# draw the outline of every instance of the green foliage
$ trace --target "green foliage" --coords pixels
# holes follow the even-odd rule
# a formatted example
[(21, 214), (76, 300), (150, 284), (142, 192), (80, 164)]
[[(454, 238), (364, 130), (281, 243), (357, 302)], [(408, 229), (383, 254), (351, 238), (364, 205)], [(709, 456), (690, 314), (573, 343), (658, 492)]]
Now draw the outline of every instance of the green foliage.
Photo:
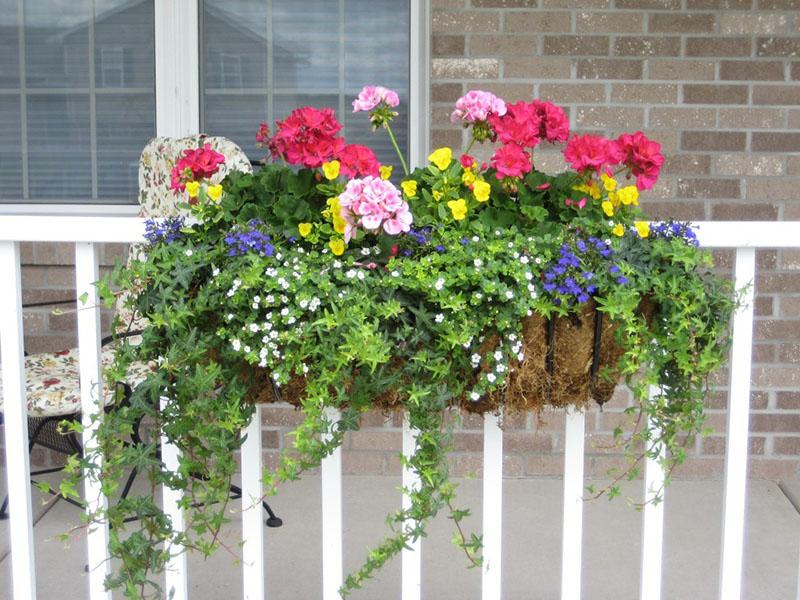
[[(74, 477), (61, 485), (63, 494), (74, 496), (81, 468), (100, 477), (105, 492), (113, 495), (132, 467), (145, 476), (150, 489), (92, 516), (112, 523), (110, 551), (119, 566), (106, 582), (129, 598), (164, 597), (155, 580), (170, 556), (165, 544), (209, 554), (222, 546), (218, 534), (227, 517), (228, 491), (243, 431), (254, 414), (251, 399), (268, 384), (297, 396), (304, 418), (291, 435), (293, 447), (281, 455), (278, 467), (263, 474), (269, 494), (282, 482), (296, 479), (339, 446), (345, 433), (359, 428), (359, 417), (380, 402), (404, 409), (410, 425), (419, 432), (414, 454), (401, 460), (420, 480), (419, 488), (405, 491), (411, 504), (388, 517), (389, 533), (368, 555), (362, 567), (347, 577), (342, 595), (359, 587), (402, 549), (425, 534), (427, 522), (444, 509), (454, 523), (456, 542), (473, 566), (480, 564), (481, 536), (461, 529), (468, 511), (455, 506), (456, 487), (448, 476), (447, 453), (452, 446), (451, 409), (503, 390), (509, 372), (522, 364), (522, 320), (535, 313), (546, 316), (571, 314), (577, 306), (565, 293), (547, 290), (547, 273), (569, 247), (579, 254), (580, 272), (591, 272), (597, 307), (618, 326), (618, 340), (625, 350), (615, 373), (608, 369), (600, 377), (625, 379), (638, 401), (639, 425), (627, 436), (621, 427), (614, 432), (631, 456), (631, 468), (617, 475), (605, 491), (610, 498), (619, 494), (619, 480), (634, 476), (642, 456), (657, 456), (661, 444), (668, 450), (663, 465), (668, 469), (683, 460), (685, 443), (703, 431), (703, 401), (708, 377), (726, 358), (728, 321), (734, 305), (730, 287), (710, 273), (710, 257), (681, 238), (642, 238), (630, 227), (640, 214), (635, 204), (617, 203), (611, 225), (600, 203), (610, 196), (597, 190), (581, 212), (566, 202), (582, 184), (573, 173), (552, 177), (535, 171), (511, 186), (488, 173), (471, 175), (455, 160), (445, 169), (417, 169), (404, 181), (416, 181), (417, 192), (406, 196), (415, 215), (414, 235), (358, 234), (343, 255), (335, 256), (329, 243), (341, 234), (330, 207), (344, 186), (313, 171), (267, 165), (255, 174), (230, 173), (221, 202), (193, 207), (197, 220), (172, 241), (150, 244), (144, 257), (116, 270), (101, 287), (105, 298), (116, 288), (131, 291), (129, 306), (150, 323), (135, 344), (122, 339), (117, 361), (107, 372), (109, 383), (122, 379), (127, 365), (136, 359), (150, 362), (154, 371), (126, 403), (107, 415), (96, 432), (97, 451), (69, 464)], [(182, 450), (177, 472), (163, 468), (157, 440), (125, 443), (142, 420)], [(154, 499), (161, 484), (180, 492), (186, 513), (186, 531), (176, 531)], [(269, 237), (269, 243), (239, 252), (229, 236), (245, 233)], [(468, 182), (473, 175), (489, 185), (489, 199), (479, 200)], [(638, 310), (643, 297), (658, 307), (652, 323), (647, 323)], [(591, 238), (613, 253), (613, 260), (595, 250), (578, 251)], [(447, 202), (465, 200), (468, 218), (459, 219)], [(621, 223), (624, 234), (610, 235), (609, 226)], [(332, 422), (328, 409), (337, 409), (341, 417)], [(649, 386), (659, 386), (660, 392), (650, 399)], [(303, 235), (300, 224), (311, 224), (310, 233)], [(497, 340), (489, 352), (483, 347), (488, 340)]]

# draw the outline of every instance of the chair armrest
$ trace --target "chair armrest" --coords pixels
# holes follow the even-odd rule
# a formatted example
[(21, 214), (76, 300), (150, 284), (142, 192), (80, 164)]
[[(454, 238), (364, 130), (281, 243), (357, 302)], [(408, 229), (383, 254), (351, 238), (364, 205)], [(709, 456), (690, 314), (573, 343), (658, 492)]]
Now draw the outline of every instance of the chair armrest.
[(143, 334), (143, 330), (131, 330), (121, 333), (113, 334), (106, 336), (101, 339), (101, 346), (104, 346), (108, 344), (117, 339), (132, 337)]

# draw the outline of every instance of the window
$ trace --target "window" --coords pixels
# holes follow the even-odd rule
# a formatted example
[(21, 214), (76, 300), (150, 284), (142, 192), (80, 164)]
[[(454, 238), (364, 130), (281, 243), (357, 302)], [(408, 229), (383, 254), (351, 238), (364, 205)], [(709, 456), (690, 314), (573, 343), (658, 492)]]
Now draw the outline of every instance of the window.
[(105, 204), (135, 203), (138, 186), (138, 159), (142, 148), (155, 132), (154, 45), (154, 0), (76, 0), (55, 3), (51, 0), (0, 0), (0, 185), (0, 203)]
[(379, 84), (396, 90), (401, 97), (400, 115), (392, 125), (401, 148), (408, 151), (409, 53), (410, 43), (410, 2), (393, 0), (232, 0), (224, 2), (206, 0), (201, 6), (201, 127), (204, 131), (234, 139), (253, 160), (263, 157), (264, 151), (256, 148), (254, 136), (260, 122), (272, 124), (300, 105), (333, 106), (349, 142), (370, 145), (384, 164), (395, 164), (398, 160), (386, 136), (372, 131), (366, 114), (352, 114), (351, 101), (365, 84)]

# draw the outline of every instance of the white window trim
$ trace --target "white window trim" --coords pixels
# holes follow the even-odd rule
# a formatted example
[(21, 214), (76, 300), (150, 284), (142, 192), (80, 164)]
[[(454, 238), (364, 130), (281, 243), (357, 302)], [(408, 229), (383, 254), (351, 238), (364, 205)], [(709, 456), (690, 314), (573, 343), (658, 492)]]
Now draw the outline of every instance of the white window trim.
[[(182, 137), (200, 133), (200, 77), (199, 0), (154, 0), (156, 137)], [(430, 29), (430, 0), (410, 0), (409, 94), (409, 159), (412, 166), (424, 166), (429, 151)], [(134, 215), (138, 213), (138, 204), (80, 204), (22, 203), (0, 205), (0, 214), (105, 215)], [(186, 52), (193, 47), (196, 52)]]

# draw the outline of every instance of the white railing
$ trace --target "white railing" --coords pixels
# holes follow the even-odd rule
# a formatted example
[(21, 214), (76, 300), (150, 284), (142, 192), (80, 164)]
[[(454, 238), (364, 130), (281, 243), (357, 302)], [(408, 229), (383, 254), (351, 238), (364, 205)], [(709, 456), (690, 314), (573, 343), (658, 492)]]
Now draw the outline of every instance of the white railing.
[[(121, 217), (78, 217), (0, 216), (0, 345), (4, 391), (6, 462), (10, 503), (10, 536), (13, 541), (11, 556), (14, 600), (35, 600), (36, 592), (26, 409), (19, 242), (73, 242), (76, 247), (76, 287), (78, 295), (87, 294), (88, 302), (78, 315), (82, 409), (85, 424), (100, 413), (97, 400), (101, 383), (99, 355), (100, 333), (97, 297), (93, 282), (98, 279), (97, 248), (101, 242), (141, 242), (144, 226), (140, 219)], [(745, 511), (750, 383), (756, 248), (800, 248), (800, 222), (704, 222), (696, 224), (702, 246), (736, 249), (735, 285), (746, 289), (743, 306), (734, 317), (725, 471), (724, 509), (719, 598), (725, 600), (740, 599)], [(561, 600), (581, 599), (581, 561), (584, 478), (584, 413), (570, 409), (566, 415), (565, 438)], [(261, 496), (261, 416), (258, 408), (242, 448), (243, 592), (244, 600), (263, 600), (265, 586), (263, 525), (258, 500)], [(482, 600), (501, 600), (503, 434), (497, 417), (489, 415), (484, 419), (484, 471), (483, 504), (484, 560), (482, 575)], [(341, 455), (339, 449), (323, 461), (321, 479), (323, 560), (322, 599), (335, 600), (343, 580)], [(643, 514), (640, 600), (660, 600), (664, 503), (646, 505)], [(107, 568), (108, 526), (97, 526), (88, 533), (88, 599), (110, 600), (111, 595), (102, 588)], [(419, 543), (402, 554), (402, 600), (421, 599), (421, 548)], [(177, 554), (168, 570), (167, 588), (174, 590), (174, 600), (188, 599), (186, 554)], [(644, 481), (646, 499), (659, 489), (664, 476), (657, 460), (647, 460)], [(176, 495), (165, 490), (164, 503), (175, 524), (183, 522)], [(98, 481), (86, 481), (85, 494), (92, 508), (106, 501), (99, 491)], [(409, 454), (415, 445), (414, 432), (404, 423), (403, 452)], [(177, 460), (177, 450), (166, 445), (162, 454), (167, 465)], [(413, 475), (405, 472), (402, 485), (409, 488), (416, 484)], [(89, 444), (91, 431), (87, 428), (83, 441)]]

